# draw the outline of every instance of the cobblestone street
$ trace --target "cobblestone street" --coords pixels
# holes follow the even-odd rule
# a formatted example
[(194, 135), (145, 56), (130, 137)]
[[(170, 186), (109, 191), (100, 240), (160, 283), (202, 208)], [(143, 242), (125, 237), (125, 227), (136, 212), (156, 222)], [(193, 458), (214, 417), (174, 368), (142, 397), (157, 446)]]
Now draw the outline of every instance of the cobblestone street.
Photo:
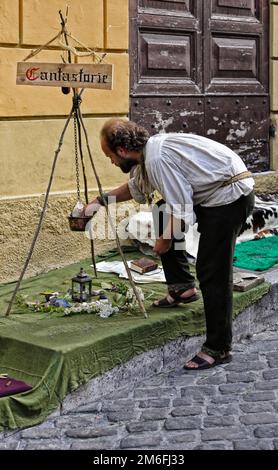
[(136, 386), (117, 391), (96, 402), (92, 400), (67, 414), (62, 415), (56, 414), (40, 425), (17, 432), (8, 432), (0, 444), (0, 450), (7, 449), (72, 449), (105, 450), (114, 449), (203, 450), (207, 449), (228, 450), (278, 450), (278, 338), (277, 327), (273, 328), (234, 345), (232, 362), (209, 370), (190, 372), (180, 369), (156, 375), (138, 382)]

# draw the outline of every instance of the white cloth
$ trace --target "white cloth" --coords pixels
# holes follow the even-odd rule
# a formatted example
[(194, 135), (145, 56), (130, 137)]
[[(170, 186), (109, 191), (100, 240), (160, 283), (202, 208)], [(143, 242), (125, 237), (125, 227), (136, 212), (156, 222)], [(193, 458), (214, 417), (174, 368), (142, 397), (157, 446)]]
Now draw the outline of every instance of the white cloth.
[[(170, 210), (175, 217), (184, 219), (187, 224), (192, 225), (196, 220), (193, 210), (193, 206), (199, 204), (212, 207), (229, 204), (235, 201), (242, 195), (247, 195), (251, 192), (254, 185), (254, 178), (247, 178), (224, 187), (220, 186), (232, 177), (247, 170), (245, 164), (237, 154), (224, 145), (208, 138), (192, 134), (178, 133), (170, 133), (168, 134), (157, 134), (149, 139), (144, 149), (145, 159), (145, 166), (150, 185), (159, 192), (169, 206)], [(133, 177), (128, 183), (131, 194), (137, 200), (140, 191)]]
[[(123, 262), (121, 261), (103, 261), (96, 264), (97, 271), (107, 273), (114, 273), (118, 274), (120, 278), (129, 279)], [(148, 273), (142, 274), (136, 273), (138, 272), (131, 271), (132, 277), (135, 283), (139, 283), (146, 284), (144, 283), (162, 282), (166, 282), (164, 272), (162, 267), (159, 267), (159, 269), (152, 271)], [(129, 268), (131, 261), (127, 261)]]

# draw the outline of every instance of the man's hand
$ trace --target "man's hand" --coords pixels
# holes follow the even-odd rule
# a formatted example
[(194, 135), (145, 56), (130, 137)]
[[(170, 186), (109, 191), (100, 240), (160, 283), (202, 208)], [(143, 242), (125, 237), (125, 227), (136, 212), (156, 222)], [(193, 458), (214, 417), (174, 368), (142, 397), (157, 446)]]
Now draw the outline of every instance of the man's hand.
[(93, 217), (99, 210), (102, 207), (96, 197), (94, 200), (90, 202), (87, 206), (84, 207), (83, 212), (83, 216), (89, 217)]
[(162, 235), (156, 242), (154, 247), (153, 251), (159, 255), (162, 255), (166, 253), (170, 250), (172, 243), (172, 239), (164, 239)]

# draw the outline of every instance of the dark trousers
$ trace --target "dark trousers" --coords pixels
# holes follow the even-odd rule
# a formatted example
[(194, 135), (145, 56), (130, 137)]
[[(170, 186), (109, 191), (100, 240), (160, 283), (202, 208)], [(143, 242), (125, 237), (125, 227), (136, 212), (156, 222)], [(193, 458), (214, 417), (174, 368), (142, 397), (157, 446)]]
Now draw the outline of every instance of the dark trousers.
[[(195, 206), (194, 210), (197, 217), (198, 227), (200, 238), (196, 266), (196, 270), (204, 303), (206, 322), (206, 340), (203, 346), (202, 350), (216, 357), (220, 354), (231, 350), (232, 338), (232, 312), (233, 290), (233, 258), (236, 239), (246, 219), (252, 212), (254, 205), (254, 192), (247, 196), (243, 196), (233, 203), (222, 206), (212, 207)], [(189, 266), (185, 251), (174, 249), (174, 239), (171, 249), (165, 254), (161, 258), (169, 291), (174, 288), (176, 290), (194, 288), (194, 278), (189, 271)], [(161, 236), (168, 218), (161, 212), (158, 220), (153, 219)], [(164, 200), (158, 203), (161, 207)]]

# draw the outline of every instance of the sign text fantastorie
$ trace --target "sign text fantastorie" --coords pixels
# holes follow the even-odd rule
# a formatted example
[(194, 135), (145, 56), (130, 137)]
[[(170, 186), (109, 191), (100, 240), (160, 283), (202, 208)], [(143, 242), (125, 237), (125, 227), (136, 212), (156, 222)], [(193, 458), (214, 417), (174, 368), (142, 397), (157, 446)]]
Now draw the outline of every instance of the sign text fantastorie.
[(90, 88), (112, 90), (113, 74), (113, 68), (112, 64), (70, 64), (26, 62), (19, 62), (17, 65), (17, 77), (16, 82), (18, 85), (47, 86), (79, 88)]

